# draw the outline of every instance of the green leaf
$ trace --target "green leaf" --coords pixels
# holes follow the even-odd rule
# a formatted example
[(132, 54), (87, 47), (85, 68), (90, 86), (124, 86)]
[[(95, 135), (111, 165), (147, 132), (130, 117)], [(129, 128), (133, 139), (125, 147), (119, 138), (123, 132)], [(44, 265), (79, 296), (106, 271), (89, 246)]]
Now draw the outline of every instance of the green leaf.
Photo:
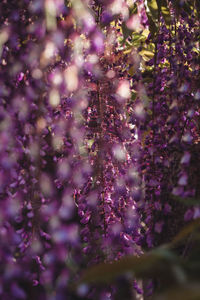
[(194, 234), (196, 230), (200, 227), (200, 218), (197, 219), (191, 222), (180, 231), (174, 238), (171, 243), (171, 245), (172, 247), (184, 241), (189, 235)]
[(128, 28), (127, 27), (125, 22), (123, 22), (121, 26), (123, 35), (123, 44), (127, 38), (132, 34), (133, 30), (131, 30)]
[(192, 1), (187, 2), (185, 1), (183, 5), (183, 9), (190, 15), (192, 12), (194, 7), (191, 2)]
[(158, 13), (159, 15), (158, 5), (156, 0), (147, 0), (147, 5), (150, 12), (153, 20), (154, 22), (158, 22)]
[(155, 250), (151, 252), (144, 254), (139, 257), (133, 256), (127, 256), (122, 258), (121, 260), (110, 263), (102, 263), (92, 267), (86, 270), (83, 274), (80, 281), (82, 283), (108, 283), (113, 281), (120, 275), (133, 273), (135, 277), (142, 278), (148, 278), (153, 276), (156, 274), (160, 276), (161, 273), (166, 273), (166, 270), (169, 269), (172, 263), (174, 264), (178, 262), (178, 260), (176, 256), (166, 248), (162, 247)]
[(138, 41), (141, 42), (146, 40), (146, 38), (143, 34), (136, 32), (135, 31), (132, 35), (132, 41), (131, 42), (133, 43)]
[(153, 58), (154, 56), (154, 52), (151, 51), (146, 49), (141, 50), (139, 53), (141, 56), (147, 56), (149, 58)]
[(166, 0), (162, 0), (161, 3), (161, 12), (165, 22), (166, 26), (169, 26), (171, 23), (171, 18), (170, 11), (168, 7), (168, 4)]
[(135, 66), (133, 66), (129, 68), (128, 73), (131, 77), (132, 76), (134, 75), (136, 71), (134, 67)]
[(137, 14), (138, 10), (137, 8), (137, 4), (135, 2), (133, 5), (129, 7), (129, 15)]
[(150, 59), (154, 57), (154, 52), (151, 51), (146, 49), (142, 49), (139, 53), (145, 61), (149, 61)]
[(65, 0), (64, 2), (66, 7), (71, 7), (71, 2), (69, 0)]
[(178, 299), (185, 300), (199, 300), (200, 298), (200, 288), (199, 283), (190, 283), (192, 284), (187, 283), (187, 284), (176, 286), (167, 290), (161, 294), (155, 296), (154, 299), (155, 300), (180, 300)]
[(177, 201), (180, 202), (185, 205), (188, 206), (200, 205), (200, 199), (195, 198), (191, 197), (181, 197), (173, 195), (172, 194), (172, 198)]
[(137, 94), (134, 90), (131, 94), (131, 100), (134, 101), (136, 99), (137, 95)]
[(154, 23), (158, 23), (160, 18), (160, 14), (161, 12), (164, 19), (167, 26), (169, 26), (171, 22), (170, 10), (169, 10), (167, 1), (165, 0), (148, 0), (147, 2), (148, 8), (150, 12), (150, 14)]
[(196, 5), (195, 9), (195, 13), (196, 15), (199, 19), (200, 21), (200, 2), (198, 1), (196, 1), (195, 4)]
[(149, 29), (152, 36), (153, 38), (155, 35), (158, 31), (158, 27), (157, 23), (155, 23), (150, 13), (147, 12), (147, 14), (149, 25)]
[[(194, 9), (193, 2), (194, 1), (189, 1), (175, 0), (171, 2), (173, 3), (172, 4), (176, 12), (177, 16), (179, 16), (181, 12), (182, 9), (189, 14), (188, 15), (189, 17)], [(199, 2), (197, 1), (196, 1), (197, 3)]]

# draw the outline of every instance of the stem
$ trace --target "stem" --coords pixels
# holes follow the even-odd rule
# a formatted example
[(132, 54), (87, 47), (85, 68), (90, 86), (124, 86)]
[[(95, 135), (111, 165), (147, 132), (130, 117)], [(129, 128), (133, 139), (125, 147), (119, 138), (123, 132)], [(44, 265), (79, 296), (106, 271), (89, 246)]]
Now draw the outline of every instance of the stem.
[[(104, 163), (103, 146), (103, 131), (104, 111), (104, 106), (103, 97), (101, 97), (101, 87), (100, 82), (98, 79), (97, 86), (97, 102), (98, 118), (97, 122), (99, 123), (99, 128), (98, 132), (99, 132), (98, 142), (98, 146), (97, 165), (97, 178), (99, 177), (101, 185), (102, 185), (101, 199), (101, 203), (103, 219), (104, 234), (106, 237), (107, 226), (106, 222), (105, 203), (105, 199), (104, 194), (105, 194), (104, 190), (105, 186), (104, 178), (103, 161)], [(97, 24), (100, 24), (101, 7), (99, 4), (98, 8), (97, 17)]]
[(97, 87), (97, 95), (98, 107), (99, 125), (99, 133), (98, 152), (98, 161), (97, 159), (98, 167), (97, 165), (99, 173), (100, 181), (102, 185), (103, 191), (101, 194), (102, 195), (102, 199), (101, 203), (103, 214), (104, 230), (104, 234), (106, 237), (106, 233), (107, 225), (106, 227), (105, 208), (104, 187), (105, 185), (104, 181), (103, 162), (104, 158), (102, 149), (103, 149), (103, 111), (103, 99), (101, 96), (101, 90), (99, 81), (98, 80)]
[[(154, 64), (153, 82), (153, 87), (152, 104), (152, 112), (153, 130), (153, 135), (152, 140), (153, 148), (154, 148), (155, 130), (155, 96), (156, 78), (156, 72), (157, 62), (158, 44), (158, 35), (160, 27), (160, 8), (159, 6), (158, 13), (158, 29), (157, 34), (155, 40), (155, 47)], [(153, 152), (153, 168), (154, 166), (155, 158), (154, 151)]]

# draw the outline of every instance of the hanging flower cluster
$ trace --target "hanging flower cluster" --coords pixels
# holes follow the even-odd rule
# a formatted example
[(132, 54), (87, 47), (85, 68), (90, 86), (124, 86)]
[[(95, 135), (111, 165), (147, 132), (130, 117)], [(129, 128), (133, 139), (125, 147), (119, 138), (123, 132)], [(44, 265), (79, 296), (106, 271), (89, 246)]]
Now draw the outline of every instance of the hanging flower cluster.
[[(146, 42), (154, 44), (154, 57), (146, 62), (147, 67), (143, 73), (143, 79), (148, 97), (151, 101), (149, 106), (150, 110), (145, 122), (144, 135), (145, 171), (144, 179), (146, 187), (145, 215), (145, 223), (148, 224), (146, 240), (148, 247), (151, 247), (171, 239), (180, 229), (184, 222), (192, 217), (187, 216), (189, 213), (184, 206), (176, 202), (173, 196), (184, 197), (198, 197), (198, 185), (195, 178), (194, 182), (191, 177), (196, 168), (193, 158), (196, 152), (194, 144), (199, 134), (197, 125), (199, 112), (199, 105), (198, 101), (199, 85), (198, 47), (197, 36), (199, 35), (198, 22), (196, 22), (194, 13), (190, 16), (186, 16), (182, 7), (178, 11), (173, 7), (173, 3), (169, 3), (169, 7), (173, 13), (169, 22), (158, 3), (157, 19), (158, 27), (154, 36), (149, 36)], [(148, 80), (151, 73), (152, 81)], [(197, 214), (193, 217), (198, 218)], [(153, 10), (150, 16), (153, 16)], [(178, 213), (179, 217), (175, 217)]]
[[(176, 197), (199, 197), (198, 153), (199, 149), (199, 102), (200, 98), (199, 79), (199, 35), (198, 4), (176, 3), (172, 1), (139, 1), (112, 0), (108, 1), (76, 0), (71, 1), (55, 0), (15, 1), (4, 0), (0, 4), (0, 71), (0, 198), (1, 202), (0, 219), (0, 299), (118, 299), (122, 289), (129, 299), (141, 293), (140, 284), (127, 275), (115, 285), (105, 287), (80, 285), (74, 289), (74, 282), (78, 280), (81, 272), (89, 266), (97, 263), (118, 260), (125, 255), (140, 256), (146, 248), (151, 248), (171, 239), (183, 223), (200, 215), (199, 207), (195, 206), (188, 210), (177, 202)], [(169, 227), (175, 218), (175, 229)], [(185, 14), (187, 8), (192, 14)]]

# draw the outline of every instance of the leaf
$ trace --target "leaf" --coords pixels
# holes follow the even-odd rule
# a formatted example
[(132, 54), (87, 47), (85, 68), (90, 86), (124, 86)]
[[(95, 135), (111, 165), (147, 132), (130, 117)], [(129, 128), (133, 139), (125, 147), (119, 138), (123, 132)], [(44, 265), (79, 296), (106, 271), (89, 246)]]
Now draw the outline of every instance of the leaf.
[(134, 100), (136, 99), (137, 95), (136, 91), (132, 91), (131, 96), (131, 100), (135, 101)]
[(158, 22), (158, 16), (159, 12), (157, 2), (156, 0), (147, 0), (147, 5), (150, 12), (153, 20), (154, 22)]
[(134, 67), (135, 66), (133, 66), (129, 68), (128, 73), (131, 77), (132, 76), (134, 75), (136, 71)]
[(124, 55), (131, 53), (132, 49), (133, 48), (130, 48), (128, 49), (124, 51), (123, 50)]
[(144, 55), (150, 58), (153, 58), (154, 57), (154, 53), (152, 51), (144, 49), (145, 50), (142, 50), (138, 53), (142, 56), (144, 56)]
[(148, 0), (147, 3), (150, 13), (154, 22), (155, 23), (159, 22), (160, 16), (160, 14), (161, 12), (164, 19), (166, 25), (169, 26), (171, 22), (171, 18), (170, 11), (168, 7), (168, 4), (166, 0)]
[(171, 23), (171, 18), (170, 11), (168, 7), (168, 4), (166, 0), (162, 0), (161, 3), (161, 12), (165, 22), (166, 26), (169, 26)]
[(154, 37), (158, 30), (158, 26), (157, 25), (153, 20), (150, 14), (147, 12), (147, 14), (149, 25), (149, 30), (151, 34), (152, 37)]
[(139, 53), (145, 61), (147, 61), (154, 57), (154, 52), (153, 52), (149, 50), (144, 49), (139, 52)]
[(198, 1), (195, 2), (196, 7), (195, 12), (197, 17), (200, 19), (200, 2)]
[(188, 284), (188, 283), (185, 285), (177, 286), (169, 289), (161, 294), (155, 296), (154, 299), (157, 300), (174, 300), (178, 299), (185, 300), (199, 300), (200, 298), (200, 290), (199, 283), (194, 283)]
[[(188, 15), (189, 17), (194, 9), (194, 6), (192, 5), (192, 1), (184, 1), (184, 2), (180, 0), (175, 0), (171, 2), (173, 3), (172, 4), (176, 12), (177, 16), (179, 16), (181, 12), (182, 8), (186, 13), (187, 11)], [(196, 1), (197, 3), (199, 2), (197, 1)]]
[(128, 29), (125, 22), (123, 22), (121, 26), (124, 39), (123, 37), (123, 44), (127, 38), (132, 34), (133, 30)]
[(148, 278), (153, 276), (153, 274), (162, 274), (161, 269), (165, 273), (166, 269), (170, 266), (172, 262), (174, 263), (178, 262), (177, 257), (171, 252), (167, 249), (163, 247), (163, 248), (160, 247), (153, 251), (142, 255), (140, 257), (132, 256), (127, 256), (122, 258), (121, 260), (110, 263), (102, 263), (98, 265), (92, 267), (85, 271), (82, 276), (80, 282), (87, 283), (107, 283), (111, 282), (117, 278), (120, 275), (133, 273), (135, 277), (142, 278)]
[(178, 244), (184, 240), (191, 234), (195, 232), (200, 226), (200, 218), (197, 219), (191, 222), (180, 231), (174, 238), (171, 243), (171, 246), (177, 245)]
[(132, 35), (132, 40), (131, 41), (132, 43), (137, 41), (142, 42), (140, 41), (145, 41), (146, 39), (146, 38), (143, 34), (136, 32), (135, 31)]
[(184, 11), (188, 13), (190, 15), (192, 12), (194, 8), (194, 7), (191, 2), (192, 1), (188, 2), (185, 1), (183, 5), (183, 7)]
[(137, 5), (135, 2), (133, 5), (129, 7), (129, 15), (137, 14), (138, 10)]
[(65, 0), (64, 2), (66, 7), (71, 7), (72, 5), (72, 4), (69, 0)]
[(189, 206), (200, 205), (200, 199), (195, 198), (191, 197), (181, 197), (173, 195), (172, 194), (172, 198), (177, 201), (182, 203), (187, 206)]

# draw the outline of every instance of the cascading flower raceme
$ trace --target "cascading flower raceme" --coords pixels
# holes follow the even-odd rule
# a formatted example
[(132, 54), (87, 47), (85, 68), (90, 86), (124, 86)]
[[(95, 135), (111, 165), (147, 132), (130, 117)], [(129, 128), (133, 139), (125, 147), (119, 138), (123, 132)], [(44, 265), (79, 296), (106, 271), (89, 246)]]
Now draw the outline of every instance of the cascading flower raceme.
[[(0, 3), (0, 55), (0, 195), (1, 202), (0, 219), (0, 252), (1, 256), (0, 275), (0, 298), (7, 300), (14, 299), (122, 299), (134, 299), (144, 293), (151, 293), (154, 285), (152, 281), (143, 284), (128, 273), (118, 279), (115, 284), (103, 286), (82, 284), (74, 287), (74, 282), (79, 282), (82, 271), (97, 263), (117, 261), (127, 255), (140, 256), (146, 250), (171, 240), (185, 222), (199, 218), (200, 210), (198, 204), (189, 208), (177, 203), (177, 198), (198, 198), (200, 194), (199, 183), (199, 102), (200, 98), (199, 79), (199, 31), (198, 4), (187, 4), (183, 1), (174, 1), (76, 0), (70, 1), (58, 0), (12, 1), (4, 0)], [(192, 14), (185, 14), (186, 7)]]

